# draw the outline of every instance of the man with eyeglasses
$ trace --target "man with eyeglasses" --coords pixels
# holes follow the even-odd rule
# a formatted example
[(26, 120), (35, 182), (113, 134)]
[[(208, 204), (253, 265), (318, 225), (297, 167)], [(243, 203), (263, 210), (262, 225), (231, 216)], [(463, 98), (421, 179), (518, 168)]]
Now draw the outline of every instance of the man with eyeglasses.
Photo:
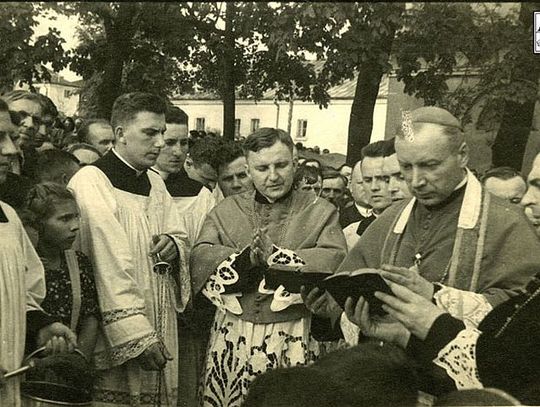
[(36, 148), (40, 147), (43, 143), (42, 138), (38, 136), (39, 127), (41, 126), (43, 109), (42, 102), (39, 95), (21, 90), (17, 90), (6, 93), (2, 97), (8, 105), (9, 110), (13, 118), (15, 118), (18, 130), (14, 140), (16, 144), (22, 152), (22, 163), (21, 174), (31, 179), (35, 178), (34, 167), (38, 155)]

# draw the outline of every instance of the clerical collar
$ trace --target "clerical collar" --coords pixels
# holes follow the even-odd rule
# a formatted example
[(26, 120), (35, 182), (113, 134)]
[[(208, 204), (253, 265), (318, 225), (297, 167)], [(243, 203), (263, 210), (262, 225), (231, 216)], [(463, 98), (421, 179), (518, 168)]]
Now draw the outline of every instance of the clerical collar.
[(98, 168), (105, 174), (115, 188), (137, 195), (149, 196), (151, 189), (151, 184), (146, 171), (141, 172), (136, 170), (123, 159), (118, 153), (113, 150), (109, 150), (105, 155), (90, 165)]
[(146, 172), (146, 170), (139, 170), (134, 167), (118, 153), (115, 149), (116, 148), (112, 148), (111, 151), (126, 165), (134, 171), (137, 177)]
[(437, 210), (442, 208), (446, 206), (457, 199), (463, 197), (465, 192), (467, 181), (466, 175), (463, 180), (458, 184), (450, 195), (446, 199), (442, 201), (437, 204), (430, 206), (425, 205), (428, 210)]
[(255, 201), (262, 204), (269, 204), (281, 202), (287, 199), (292, 193), (293, 188), (291, 187), (289, 191), (284, 195), (273, 202), (270, 202), (267, 197), (266, 197), (262, 194), (256, 189), (255, 190)]
[(365, 218), (369, 217), (373, 213), (372, 208), (370, 208), (363, 206), (359, 205), (355, 203), (355, 205), (357, 209), (361, 216), (362, 216)]

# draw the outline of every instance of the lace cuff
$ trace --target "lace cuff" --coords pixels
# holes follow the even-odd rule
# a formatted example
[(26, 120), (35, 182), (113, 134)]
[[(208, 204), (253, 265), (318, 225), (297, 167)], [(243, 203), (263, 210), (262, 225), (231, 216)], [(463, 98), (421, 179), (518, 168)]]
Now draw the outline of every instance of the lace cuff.
[(476, 344), (481, 332), (474, 328), (469, 328), (461, 331), (457, 336), (442, 349), (441, 349), (433, 363), (445, 370), (447, 374), (455, 383), (457, 390), (466, 389), (483, 388), (479, 378), (476, 362)]
[(476, 328), (487, 314), (492, 310), (492, 306), (482, 294), (460, 290), (452, 287), (442, 286), (442, 288), (434, 294), (434, 298), (436, 305), (448, 312), (454, 317), (463, 321), (467, 328)]
[(344, 312), (342, 312), (340, 320), (340, 327), (344, 338), (346, 343), (350, 346), (354, 346), (358, 345), (360, 332), (360, 327), (354, 323), (350, 321)]
[(156, 332), (151, 332), (151, 333), (140, 338), (137, 338), (112, 348), (94, 354), (94, 361), (96, 369), (107, 369), (124, 364), (127, 361), (135, 358), (141, 354), (150, 346), (159, 341)]
[(243, 311), (237, 297), (242, 294), (225, 294), (225, 287), (233, 285), (239, 281), (240, 277), (238, 273), (233, 267), (233, 265), (238, 257), (249, 248), (245, 248), (242, 252), (236, 252), (231, 255), (218, 266), (213, 274), (209, 278), (202, 290), (202, 293), (219, 309), (228, 311), (236, 315), (241, 315)]
[[(286, 291), (285, 287), (281, 285), (275, 290), (268, 290), (264, 288), (265, 284), (264, 278), (259, 287), (259, 292), (265, 294), (273, 294), (273, 298), (270, 307), (273, 312), (278, 312), (283, 310), (292, 305), (304, 303), (300, 294)], [(272, 255), (270, 255), (267, 261), (268, 267), (272, 268), (273, 266), (290, 267), (292, 271), (304, 266), (306, 263), (292, 250), (281, 248), (274, 245)]]

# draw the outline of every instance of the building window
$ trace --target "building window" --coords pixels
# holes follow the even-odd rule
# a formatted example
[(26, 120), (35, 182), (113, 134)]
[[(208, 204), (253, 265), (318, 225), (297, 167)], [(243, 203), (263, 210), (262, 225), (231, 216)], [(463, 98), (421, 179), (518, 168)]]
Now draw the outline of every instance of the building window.
[(235, 137), (240, 137), (240, 131), (241, 123), (241, 119), (235, 119)]
[(251, 119), (251, 121), (250, 132), (252, 133), (259, 129), (260, 123), (260, 119), (256, 118), (255, 119)]
[(67, 89), (65, 89), (64, 92), (64, 98), (69, 98), (71, 95), (71, 91)]
[(205, 118), (196, 118), (196, 126), (195, 126), (197, 131), (205, 131)]
[(297, 127), (296, 138), (301, 139), (305, 139), (307, 135), (307, 120), (299, 119), (297, 122)]

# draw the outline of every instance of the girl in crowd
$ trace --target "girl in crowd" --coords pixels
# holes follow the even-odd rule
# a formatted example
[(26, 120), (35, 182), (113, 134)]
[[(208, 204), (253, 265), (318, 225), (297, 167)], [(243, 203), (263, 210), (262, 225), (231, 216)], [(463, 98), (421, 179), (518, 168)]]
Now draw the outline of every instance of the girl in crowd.
[(90, 260), (82, 253), (71, 249), (79, 228), (79, 212), (74, 198), (64, 186), (52, 183), (36, 184), (28, 193), (24, 212), (28, 225), (36, 231), (37, 242), (36, 249), (45, 268), (46, 296), (41, 305), (44, 311), (59, 319), (77, 333), (79, 350), (83, 352), (87, 359), (91, 358), (96, 342), (98, 323), (97, 317), (98, 313), (97, 295)]

